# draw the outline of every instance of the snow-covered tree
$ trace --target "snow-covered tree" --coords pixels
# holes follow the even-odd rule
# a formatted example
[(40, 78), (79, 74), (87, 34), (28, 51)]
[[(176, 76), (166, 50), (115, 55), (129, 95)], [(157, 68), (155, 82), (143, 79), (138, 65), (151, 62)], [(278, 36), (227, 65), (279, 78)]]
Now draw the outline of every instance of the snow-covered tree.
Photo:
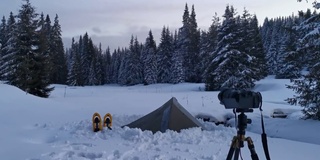
[(173, 43), (175, 47), (172, 58), (172, 65), (173, 63), (171, 70), (172, 70), (171, 75), (171, 83), (175, 83), (174, 84), (185, 82), (185, 73), (184, 69), (183, 64), (184, 57), (183, 54), (179, 48), (178, 36), (177, 32), (175, 32), (174, 36), (173, 40), (174, 39)]
[(121, 62), (121, 51), (119, 47), (117, 50), (116, 48), (112, 54), (111, 59), (111, 71), (110, 75), (111, 79), (111, 83), (119, 83), (118, 80), (118, 76), (120, 68)]
[(197, 83), (201, 82), (202, 78), (201, 77), (202, 73), (201, 68), (197, 67), (200, 62), (201, 61), (199, 56), (200, 50), (200, 44), (199, 46), (200, 40), (200, 32), (197, 25), (196, 19), (196, 15), (194, 7), (194, 5), (192, 5), (191, 14), (190, 13), (189, 24), (189, 29), (190, 45), (188, 49), (188, 52), (185, 58), (186, 76), (186, 81), (189, 82), (197, 82)]
[(7, 37), (6, 33), (7, 29), (5, 28), (7, 28), (5, 16), (4, 15), (1, 21), (0, 28), (0, 80), (4, 80), (5, 78), (4, 71), (2, 71), (1, 66), (4, 66), (5, 62), (3, 58), (4, 54), (5, 56), (6, 51), (4, 49), (5, 44), (7, 41)]
[(202, 31), (200, 39), (200, 53), (199, 57), (201, 61), (198, 63), (198, 67), (202, 72), (201, 71), (201, 76), (202, 82), (205, 82), (205, 79), (207, 76), (205, 71), (206, 69), (209, 65), (214, 56), (213, 54), (215, 49), (216, 49), (217, 43), (218, 28), (220, 27), (220, 19), (217, 15), (216, 12), (215, 15), (213, 17), (211, 26), (209, 28), (208, 32)]
[(13, 67), (15, 66), (14, 61), (14, 56), (17, 52), (17, 45), (16, 47), (17, 42), (16, 21), (14, 16), (12, 12), (11, 12), (9, 17), (7, 21), (7, 24), (4, 36), (5, 36), (2, 43), (1, 50), (1, 57), (2, 62), (0, 65), (0, 77), (2, 77), (2, 79), (8, 81), (13, 79)]
[[(75, 42), (74, 38), (72, 38), (72, 44), (70, 50), (70, 67), (68, 73), (68, 75), (67, 84), (73, 86), (84, 86), (83, 81), (81, 69), (79, 48), (79, 44)], [(80, 39), (82, 39), (81, 36)]]
[(130, 42), (128, 58), (125, 71), (127, 72), (126, 83), (126, 85), (132, 85), (141, 84), (143, 81), (143, 70), (141, 64), (140, 56), (141, 52), (141, 46), (138, 41), (137, 37), (133, 38), (133, 35)]
[[(174, 54), (173, 57), (174, 58), (180, 59), (180, 56), (182, 56), (182, 65), (183, 65), (181, 69), (178, 70), (184, 70), (183, 76), (179, 77), (179, 79), (183, 78), (183, 80), (178, 80), (183, 82), (187, 80), (187, 74), (188, 76), (190, 72), (189, 61), (189, 55), (191, 43), (190, 36), (190, 15), (188, 7), (188, 6), (186, 3), (184, 13), (182, 18), (183, 18), (182, 22), (183, 24), (181, 28), (179, 28), (177, 36), (176, 45), (176, 49)], [(176, 69), (181, 67), (179, 67), (177, 66), (172, 66)], [(175, 62), (174, 62), (172, 63), (177, 63)], [(174, 65), (179, 65), (177, 64), (176, 64)]]
[(244, 39), (243, 40), (244, 52), (248, 54), (252, 59), (250, 63), (249, 62), (249, 67), (252, 71), (252, 73), (251, 77), (253, 81), (257, 81), (262, 79), (266, 77), (268, 74), (267, 70), (267, 66), (263, 44), (262, 39), (258, 25), (258, 21), (256, 15), (251, 15), (245, 10), (243, 15), (242, 18), (241, 24), (242, 28), (242, 32), (247, 34), (243, 34)]
[(17, 51), (14, 56), (15, 66), (13, 69), (12, 79), (9, 80), (9, 83), (14, 85), (29, 93), (42, 97), (49, 97), (50, 92), (54, 89), (49, 87), (48, 67), (46, 63), (48, 58), (43, 54), (45, 49), (44, 45), (41, 41), (41, 36), (40, 38), (41, 31), (38, 31), (38, 21), (37, 17), (38, 15), (35, 11), (35, 9), (28, 0), (25, 0), (26, 3), (22, 5), (17, 16), (18, 19), (17, 24), (16, 32), (17, 36)]
[(279, 20), (277, 21), (275, 21), (275, 23), (273, 25), (271, 41), (270, 45), (266, 54), (266, 56), (268, 67), (269, 74), (275, 74), (278, 72), (279, 68), (278, 62), (279, 52), (280, 45), (281, 29), (281, 21)]
[(267, 53), (269, 49), (269, 47), (271, 43), (273, 28), (273, 23), (274, 23), (273, 19), (269, 20), (268, 18), (265, 18), (264, 22), (260, 30), (263, 43), (264, 51), (264, 53)]
[(130, 62), (129, 63), (130, 55), (130, 51), (128, 49), (124, 49), (120, 52), (119, 59), (120, 57), (120, 62), (118, 74), (118, 84), (122, 85), (126, 85), (130, 83), (127, 78), (128, 77), (130, 76), (127, 74), (131, 74), (128, 71), (128, 67), (126, 66), (128, 66)]
[[(50, 55), (51, 63), (53, 64), (52, 69), (50, 72), (51, 74), (51, 79), (50, 77), (51, 83), (61, 84), (65, 84), (66, 83), (68, 70), (67, 69), (67, 64), (65, 56), (64, 46), (63, 45), (61, 31), (62, 33), (61, 27), (59, 23), (58, 15), (57, 14), (54, 20), (54, 23), (50, 31), (50, 43), (49, 41), (50, 47)], [(46, 19), (50, 19), (48, 15)], [(48, 21), (50, 20), (45, 20)]]
[(157, 50), (156, 43), (154, 40), (153, 35), (151, 30), (150, 30), (147, 38), (142, 50), (141, 54), (141, 58), (143, 66), (144, 83), (145, 85), (158, 83), (157, 82)]
[(298, 48), (298, 52), (304, 51), (303, 52), (307, 57), (312, 57), (313, 60), (309, 62), (309, 72), (300, 79), (293, 79), (290, 81), (294, 84), (286, 86), (293, 90), (297, 94), (292, 98), (287, 99), (288, 103), (301, 105), (303, 107), (303, 111), (305, 115), (305, 118), (310, 119), (315, 119), (320, 120), (320, 99), (319, 95), (320, 85), (320, 61), (319, 63), (320, 55), (320, 23), (320, 14), (315, 14), (307, 19), (296, 28), (301, 33), (305, 33), (301, 35), (300, 40), (299, 38), (300, 44)]
[(252, 61), (252, 57), (247, 53), (243, 49), (245, 43), (241, 40), (245, 39), (242, 37), (240, 25), (240, 17), (236, 17), (236, 14), (233, 6), (227, 6), (224, 15), (223, 14), (224, 19), (221, 26), (218, 31), (218, 42), (217, 47), (215, 53), (216, 57), (214, 57), (206, 71), (207, 78), (206, 79), (206, 90), (218, 90), (222, 88), (230, 88), (251, 89), (254, 85), (252, 77), (252, 71), (249, 65)]
[[(112, 65), (111, 67), (112, 63), (111, 64), (112, 60), (110, 49), (108, 46), (105, 52), (102, 57), (103, 59), (102, 63), (103, 63), (102, 67), (104, 67), (104, 83), (110, 84), (112, 81)], [(100, 43), (99, 50), (101, 50), (101, 45)]]
[(301, 75), (302, 66), (299, 55), (301, 55), (297, 51), (297, 40), (298, 38), (296, 34), (296, 31), (292, 28), (293, 24), (293, 19), (289, 17), (286, 21), (286, 26), (284, 31), (284, 35), (281, 40), (279, 51), (280, 55), (278, 59), (279, 67), (279, 69), (275, 77), (278, 78), (291, 79), (295, 78), (299, 78)]
[(160, 42), (158, 49), (157, 56), (157, 64), (158, 68), (157, 69), (158, 73), (157, 75), (158, 79), (157, 82), (160, 83), (169, 83), (171, 79), (171, 69), (173, 64), (172, 61), (172, 55), (174, 51), (174, 48), (173, 39), (170, 33), (169, 28), (163, 27), (161, 35)]

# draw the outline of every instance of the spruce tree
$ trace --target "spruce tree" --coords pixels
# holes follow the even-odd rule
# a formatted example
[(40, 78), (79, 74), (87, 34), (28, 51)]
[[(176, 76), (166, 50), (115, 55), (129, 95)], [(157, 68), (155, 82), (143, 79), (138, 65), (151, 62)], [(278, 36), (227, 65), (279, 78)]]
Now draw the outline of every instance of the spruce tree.
[(289, 104), (295, 105), (297, 104), (303, 107), (302, 111), (303, 111), (306, 119), (315, 119), (320, 120), (320, 101), (319, 97), (320, 93), (319, 94), (320, 86), (320, 65), (319, 61), (320, 57), (319, 55), (320, 49), (320, 36), (319, 32), (320, 26), (320, 14), (315, 14), (307, 19), (296, 28), (300, 34), (299, 42), (301, 43), (298, 47), (298, 52), (303, 53), (308, 57), (312, 57), (313, 61), (309, 61), (309, 72), (300, 79), (293, 79), (290, 81), (294, 84), (286, 86), (297, 94), (292, 98), (288, 98), (287, 100)]
[(41, 42), (41, 31), (37, 31), (38, 26), (38, 22), (37, 17), (38, 15), (35, 11), (35, 9), (28, 0), (26, 0), (26, 3), (22, 5), (17, 16), (18, 20), (17, 27), (17, 45), (18, 49), (17, 53), (14, 58), (15, 62), (15, 66), (13, 70), (13, 78), (9, 83), (14, 85), (31, 94), (42, 97), (48, 97), (53, 88), (49, 86), (48, 67), (46, 64), (47, 58), (43, 53), (46, 48), (44, 43)]
[(273, 23), (274, 23), (273, 19), (269, 20), (268, 18), (265, 18), (264, 22), (260, 30), (262, 38), (264, 50), (264, 53), (267, 53), (269, 49), (271, 43), (273, 28)]
[(217, 43), (218, 28), (220, 27), (220, 20), (216, 13), (215, 13), (214, 17), (213, 15), (212, 23), (209, 28), (208, 32), (202, 31), (201, 37), (200, 40), (200, 56), (201, 60), (199, 64), (198, 63), (198, 67), (202, 72), (201, 71), (201, 76), (202, 82), (205, 82), (205, 78), (209, 75), (206, 75), (206, 69), (209, 65), (214, 56), (213, 54), (215, 49), (216, 49)]
[(158, 49), (157, 56), (157, 63), (158, 69), (157, 67), (158, 72), (157, 76), (158, 78), (157, 82), (160, 83), (169, 83), (171, 79), (171, 69), (173, 64), (172, 61), (172, 55), (174, 51), (173, 39), (170, 33), (169, 28), (163, 27), (161, 35), (160, 42)]
[[(245, 29), (247, 34), (245, 35), (244, 35), (246, 43), (245, 41), (244, 45), (245, 51), (252, 59), (249, 65), (250, 69), (252, 70), (252, 74), (251, 76), (254, 81), (256, 81), (260, 80), (264, 78), (268, 75), (267, 68), (267, 64), (264, 50), (263, 45), (262, 39), (258, 25), (258, 21), (256, 15), (252, 15), (254, 16), (249, 16), (248, 19), (248, 24), (246, 24), (247, 22), (243, 22), (247, 25), (243, 25), (248, 27)], [(243, 16), (242, 19), (246, 19)]]
[(95, 58), (96, 60), (94, 64), (95, 66), (96, 77), (97, 81), (95, 85), (102, 85), (106, 83), (106, 73), (105, 71), (107, 67), (106, 65), (107, 65), (104, 61), (104, 55), (101, 48), (101, 44), (98, 49), (95, 45)]
[[(87, 80), (85, 83), (85, 85), (99, 85), (100, 82), (99, 81), (97, 70), (98, 70), (96, 63), (100, 62), (97, 59), (98, 54), (96, 50), (95, 49), (94, 45), (91, 38), (88, 39), (87, 48), (87, 52), (90, 53), (91, 58), (89, 67), (88, 71)], [(101, 75), (101, 72), (100, 73)]]
[(3, 49), (7, 40), (6, 29), (7, 31), (6, 27), (7, 28), (5, 16), (3, 16), (0, 26), (0, 75), (0, 80), (4, 80), (5, 78), (5, 76), (3, 72), (4, 72), (1, 68), (2, 68), (1, 66), (4, 66), (5, 62), (3, 58), (4, 54), (5, 56), (6, 51)]
[[(111, 82), (112, 84), (112, 58), (111, 54), (110, 49), (108, 46), (107, 48), (104, 55), (102, 55), (103, 60), (102, 63), (103, 61), (104, 73), (104, 83), (110, 84)], [(101, 43), (100, 45), (99, 50), (101, 50)]]
[[(178, 56), (176, 60), (180, 61), (180, 56), (182, 56), (182, 65), (184, 73), (179, 76), (179, 79), (183, 78), (184, 79), (178, 81), (187, 81), (189, 73), (191, 73), (190, 65), (189, 65), (191, 61), (190, 60), (190, 48), (191, 44), (190, 35), (190, 16), (188, 6), (186, 3), (184, 13), (182, 18), (183, 18), (182, 24), (183, 23), (182, 27), (181, 28), (180, 27), (177, 35), (176, 46), (176, 50), (173, 57)], [(173, 68), (181, 68), (177, 66), (176, 66)], [(177, 62), (172, 62), (175, 63)]]
[(111, 59), (111, 71), (110, 75), (111, 79), (111, 83), (119, 83), (118, 80), (118, 76), (121, 63), (121, 56), (120, 58), (121, 51), (119, 47), (117, 50), (116, 48), (112, 54)]
[(287, 88), (292, 89), (297, 94), (292, 98), (287, 98), (286, 100), (289, 104), (294, 105), (299, 105), (303, 107), (302, 112), (304, 113), (304, 117), (305, 119), (309, 119), (320, 120), (320, 107), (319, 109), (320, 101), (319, 97), (320, 83), (320, 77), (319, 70), (320, 68), (319, 63), (313, 67), (307, 75), (303, 76), (303, 79), (291, 79), (291, 83), (294, 83), (291, 85), (287, 85)]
[(85, 33), (83, 36), (81, 42), (79, 39), (80, 55), (80, 61), (83, 77), (83, 84), (85, 85), (89, 84), (90, 66), (92, 61), (93, 55), (92, 51), (89, 48), (89, 38), (88, 33)]
[(75, 42), (74, 38), (72, 38), (72, 44), (70, 50), (70, 60), (72, 60), (68, 63), (70, 63), (70, 68), (68, 72), (68, 75), (67, 84), (71, 86), (82, 86), (84, 85), (83, 82), (81, 67), (81, 59), (79, 51), (79, 44)]
[(250, 55), (242, 50), (244, 42), (242, 41), (240, 29), (240, 17), (236, 17), (236, 14), (234, 10), (233, 6), (227, 6), (225, 11), (224, 18), (222, 25), (219, 29), (218, 38), (218, 42), (216, 51), (215, 56), (206, 71), (207, 78), (206, 79), (206, 90), (218, 90), (222, 88), (251, 89), (254, 85), (253, 81), (250, 75), (252, 75), (252, 71), (249, 65), (251, 59)]
[(279, 54), (280, 43), (281, 31), (281, 19), (278, 19), (274, 21), (272, 29), (271, 40), (270, 45), (266, 53), (266, 57), (268, 68), (269, 75), (270, 74), (275, 75), (279, 70), (280, 69), (279, 67), (278, 60), (280, 55)]
[[(67, 80), (67, 76), (68, 72), (67, 67), (67, 61), (65, 57), (65, 53), (63, 45), (61, 31), (62, 33), (61, 27), (59, 23), (58, 15), (57, 14), (54, 20), (54, 23), (50, 31), (50, 56), (51, 62), (53, 66), (52, 67), (50, 81), (51, 79), (51, 83), (61, 84), (65, 84)], [(46, 21), (49, 21), (49, 16), (47, 16)]]
[(127, 62), (125, 71), (129, 72), (125, 75), (127, 75), (126, 80), (126, 85), (132, 85), (141, 84), (143, 81), (143, 71), (141, 62), (140, 58), (141, 50), (141, 46), (138, 41), (136, 36), (134, 39), (132, 35), (129, 48), (128, 60)]
[(183, 54), (180, 49), (180, 42), (178, 42), (179, 40), (177, 32), (175, 32), (174, 36), (173, 40), (174, 39), (173, 43), (175, 47), (174, 50), (172, 58), (172, 60), (171, 60), (173, 65), (172, 66), (171, 83), (178, 84), (176, 83), (181, 83), (185, 82), (185, 73), (183, 64), (184, 58)]
[[(129, 78), (128, 80), (129, 75), (127, 74), (130, 74), (128, 70), (129, 67), (128, 66), (130, 62), (130, 51), (127, 49), (122, 49), (122, 51), (121, 51), (119, 56), (120, 62), (118, 73), (118, 84), (122, 85), (126, 85), (130, 83)], [(131, 40), (132, 42), (133, 44), (133, 35)]]
[(5, 32), (5, 37), (3, 40), (1, 49), (2, 61), (3, 62), (0, 66), (0, 78), (1, 76), (3, 80), (8, 81), (13, 80), (13, 68), (15, 67), (14, 58), (17, 53), (17, 40), (16, 23), (15, 18), (12, 12), (11, 12), (8, 21), (7, 19), (7, 24)]
[(275, 78), (282, 79), (290, 79), (299, 78), (301, 75), (302, 66), (300, 63), (299, 58), (299, 54), (296, 50), (296, 46), (298, 37), (297, 38), (296, 33), (294, 29), (292, 29), (293, 27), (293, 23), (292, 25), (293, 20), (289, 17), (286, 21), (287, 25), (285, 27), (284, 35), (281, 40), (279, 52), (281, 53), (281, 55), (278, 60), (280, 65), (279, 70), (276, 74)]
[(197, 67), (200, 62), (200, 56), (199, 58), (200, 48), (199, 44), (200, 42), (200, 32), (198, 29), (197, 23), (196, 20), (196, 15), (194, 7), (194, 5), (192, 5), (191, 14), (190, 13), (189, 24), (189, 29), (190, 45), (188, 48), (188, 52), (186, 57), (187, 59), (185, 60), (186, 66), (186, 81), (190, 82), (194, 82), (198, 83), (201, 82), (201, 68)]
[(156, 43), (154, 40), (153, 35), (151, 30), (150, 30), (147, 38), (142, 50), (141, 57), (143, 58), (141, 58), (143, 65), (143, 71), (144, 79), (143, 81), (145, 85), (153, 84), (157, 83), (157, 52)]

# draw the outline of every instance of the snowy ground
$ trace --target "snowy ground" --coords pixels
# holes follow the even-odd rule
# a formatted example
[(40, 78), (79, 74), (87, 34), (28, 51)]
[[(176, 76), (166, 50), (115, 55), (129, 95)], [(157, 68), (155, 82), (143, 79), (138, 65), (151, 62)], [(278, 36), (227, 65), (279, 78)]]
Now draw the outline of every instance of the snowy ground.
[[(55, 85), (55, 90), (48, 99), (39, 98), (25, 93), (14, 87), (0, 83), (0, 125), (1, 129), (0, 136), (0, 157), (7, 160), (68, 159), (118, 159), (137, 160), (162, 159), (167, 160), (194, 159), (217, 160), (225, 159), (233, 136), (236, 135), (236, 128), (217, 126), (209, 122), (202, 122), (208, 129), (204, 131), (194, 128), (184, 130), (180, 133), (171, 131), (153, 134), (148, 131), (119, 127), (135, 120), (159, 107), (173, 96), (193, 115), (206, 114), (222, 120), (225, 115), (230, 115), (233, 111), (224, 109), (224, 106), (220, 105), (217, 96), (218, 92), (203, 92), (204, 84), (184, 84), (176, 85), (166, 84), (161, 84), (146, 86), (140, 85), (128, 87), (122, 87), (115, 85), (111, 85), (92, 87), (68, 87), (60, 85)], [(269, 77), (257, 83), (255, 90), (262, 93), (263, 101), (264, 115), (271, 159), (276, 160), (318, 160), (320, 156), (320, 140), (319, 136), (320, 130), (320, 121), (300, 120), (301, 114), (300, 107), (287, 105), (284, 101), (285, 98), (292, 97), (293, 92), (285, 88), (285, 84), (289, 84), (289, 80), (277, 80)], [(265, 159), (260, 137), (261, 131), (260, 112), (256, 110), (246, 115), (254, 122), (248, 125), (246, 136), (252, 136), (259, 159)], [(108, 112), (113, 115), (113, 131), (106, 130), (96, 133), (92, 132), (91, 119), (94, 112), (99, 112), (102, 116)], [(271, 118), (270, 115), (274, 109), (281, 109), (289, 115), (287, 119)], [(240, 150), (244, 159), (251, 159), (249, 151), (246, 146)]]

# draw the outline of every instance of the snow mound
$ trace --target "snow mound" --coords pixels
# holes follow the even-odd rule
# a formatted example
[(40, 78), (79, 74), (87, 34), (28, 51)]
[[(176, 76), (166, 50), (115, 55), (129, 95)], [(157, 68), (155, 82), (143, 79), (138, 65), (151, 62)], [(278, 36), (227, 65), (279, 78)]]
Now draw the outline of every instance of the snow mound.
[[(199, 128), (192, 128), (183, 130), (179, 133), (174, 131), (168, 130), (164, 133), (158, 132), (154, 134), (150, 131), (142, 131), (136, 128), (120, 127), (121, 124), (115, 125), (112, 130), (105, 129), (105, 130), (96, 133), (91, 131), (92, 128), (90, 120), (82, 120), (84, 121), (61, 124), (38, 124), (32, 129), (38, 132), (46, 132), (46, 136), (35, 140), (36, 141), (50, 144), (54, 151), (42, 154), (39, 158), (42, 159), (129, 159), (188, 159), (192, 154), (192, 157), (200, 157), (208, 159), (223, 159), (224, 155), (219, 148), (223, 147), (227, 149), (231, 139), (235, 133), (235, 130), (229, 128), (217, 127), (210, 123), (205, 124), (212, 130), (203, 131)], [(116, 116), (113, 118), (124, 121), (137, 118), (135, 116), (131, 117), (125, 116)], [(218, 152), (207, 152), (206, 147), (210, 147)]]

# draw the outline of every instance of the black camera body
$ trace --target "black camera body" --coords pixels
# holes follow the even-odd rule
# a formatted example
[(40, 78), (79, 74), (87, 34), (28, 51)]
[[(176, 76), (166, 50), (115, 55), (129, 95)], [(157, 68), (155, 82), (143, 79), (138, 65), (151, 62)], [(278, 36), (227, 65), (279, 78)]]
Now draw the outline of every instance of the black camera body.
[(262, 103), (262, 97), (260, 92), (256, 92), (244, 90), (228, 89), (223, 89), (218, 95), (218, 99), (219, 99), (221, 104), (225, 106), (226, 109), (246, 109), (257, 108), (261, 107)]

